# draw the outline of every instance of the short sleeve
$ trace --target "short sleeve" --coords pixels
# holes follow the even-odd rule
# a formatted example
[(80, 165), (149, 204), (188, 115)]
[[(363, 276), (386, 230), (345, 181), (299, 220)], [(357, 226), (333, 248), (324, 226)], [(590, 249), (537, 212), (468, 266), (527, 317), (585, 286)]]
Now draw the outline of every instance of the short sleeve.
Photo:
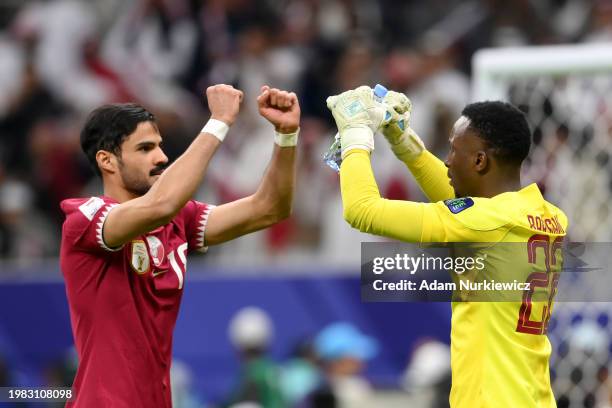
[(197, 201), (193, 200), (190, 200), (183, 209), (180, 214), (183, 219), (185, 227), (185, 232), (189, 250), (192, 251), (206, 252), (207, 250), (205, 236), (206, 228), (208, 221), (209, 215), (215, 206)]
[(66, 215), (65, 221), (63, 225), (63, 235), (65, 240), (75, 247), (90, 251), (113, 252), (121, 249), (124, 247), (111, 248), (106, 245), (103, 238), (103, 230), (105, 221), (108, 215), (118, 204), (100, 197), (92, 197), (88, 199), (76, 199), (66, 200), (62, 202), (61, 206)]

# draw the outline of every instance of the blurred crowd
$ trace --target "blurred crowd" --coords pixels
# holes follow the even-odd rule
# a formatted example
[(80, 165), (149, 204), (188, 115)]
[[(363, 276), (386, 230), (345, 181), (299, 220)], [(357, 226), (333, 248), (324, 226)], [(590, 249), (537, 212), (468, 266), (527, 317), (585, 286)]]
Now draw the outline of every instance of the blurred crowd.
[[(137, 101), (156, 114), (169, 158), (177, 158), (208, 118), (202, 91), (210, 84), (229, 83), (243, 90), (247, 96), (239, 119), (212, 164), (198, 199), (217, 205), (254, 192), (272, 150), (272, 128), (257, 115), (255, 98), (262, 84), (297, 91), (303, 112), (299, 149), (298, 187), (293, 217), (282, 224), (210, 252), (213, 259), (223, 263), (284, 263), (324, 259), (328, 265), (359, 261), (347, 255), (358, 249), (360, 240), (373, 240), (349, 229), (342, 220), (337, 175), (322, 163), (321, 156), (331, 142), (334, 130), (324, 102), (327, 96), (359, 85), (381, 83), (395, 90), (406, 92), (414, 103), (412, 125), (436, 154), (445, 155), (448, 131), (464, 105), (470, 100), (470, 63), (473, 53), (482, 47), (612, 40), (612, 1), (608, 0), (440, 0), (422, 1), (378, 0), (110, 0), (99, 2), (73, 0), (7, 1), (0, 3), (0, 258), (24, 262), (57, 255), (62, 217), (57, 203), (65, 197), (99, 195), (102, 188), (79, 149), (79, 130), (87, 113), (102, 103)], [(376, 152), (374, 165), (382, 195), (391, 199), (421, 199), (421, 193), (405, 171), (382, 146)]]
[[(389, 385), (373, 384), (366, 375), (368, 363), (380, 352), (380, 344), (375, 336), (362, 332), (356, 324), (346, 321), (332, 322), (310, 337), (301, 338), (292, 350), (282, 359), (272, 357), (271, 349), (275, 342), (275, 325), (269, 314), (259, 307), (247, 306), (237, 311), (228, 323), (227, 337), (235, 352), (235, 358), (239, 363), (228, 388), (220, 395), (211, 397), (196, 385), (194, 367), (185, 361), (174, 359), (170, 371), (173, 408), (357, 408), (418, 406), (424, 408), (448, 408), (450, 387), (450, 346), (431, 338), (423, 338), (414, 346), (405, 369)], [(0, 386), (25, 386), (33, 384), (50, 387), (71, 387), (78, 363), (75, 351), (71, 350), (45, 366), (40, 379), (29, 378), (4, 361), (0, 354)], [(62, 407), (63, 403), (58, 402), (45, 405), (51, 407)]]
[(256, 307), (245, 307), (236, 313), (230, 322), (229, 331), (230, 339), (241, 360), (241, 368), (234, 389), (224, 406), (230, 408), (334, 408), (338, 407), (367, 408), (375, 406), (395, 407), (417, 402), (412, 394), (419, 394), (418, 406), (432, 408), (445, 408), (449, 406), (448, 397), (450, 390), (450, 349), (448, 345), (431, 339), (425, 339), (417, 344), (402, 378), (398, 378), (392, 390), (377, 390), (364, 375), (367, 364), (379, 352), (379, 344), (376, 338), (364, 333), (354, 324), (346, 321), (333, 322), (324, 327), (311, 339), (303, 339), (289, 358), (278, 364), (268, 354), (268, 349), (273, 341), (274, 325), (265, 311)]

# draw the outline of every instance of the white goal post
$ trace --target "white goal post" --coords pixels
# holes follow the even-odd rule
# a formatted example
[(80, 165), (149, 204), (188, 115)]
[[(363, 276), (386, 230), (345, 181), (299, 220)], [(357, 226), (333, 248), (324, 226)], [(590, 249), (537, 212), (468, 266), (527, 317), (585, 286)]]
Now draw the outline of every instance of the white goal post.
[(612, 73), (612, 44), (580, 44), (578, 45), (539, 46), (484, 49), (477, 51), (472, 59), (473, 71), (473, 100), (498, 99), (504, 99), (505, 94), (504, 85), (508, 78), (515, 77), (544, 75), (553, 76), (558, 75), (577, 74)]

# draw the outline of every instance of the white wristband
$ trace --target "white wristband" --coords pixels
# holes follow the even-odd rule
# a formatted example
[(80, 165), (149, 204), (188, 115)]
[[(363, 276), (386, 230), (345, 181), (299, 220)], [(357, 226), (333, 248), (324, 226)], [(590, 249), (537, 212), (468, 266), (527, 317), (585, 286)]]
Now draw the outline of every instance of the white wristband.
[(216, 137), (222, 142), (226, 136), (229, 130), (229, 126), (222, 121), (211, 118), (202, 129), (200, 133), (208, 133)]
[(278, 146), (283, 147), (292, 147), (297, 145), (298, 137), (300, 128), (298, 128), (295, 132), (291, 133), (282, 133), (275, 131), (274, 141)]
[(344, 160), (349, 151), (356, 149), (365, 150), (369, 152), (374, 151), (374, 136), (372, 131), (367, 125), (345, 129), (340, 133), (341, 147), (341, 156)]

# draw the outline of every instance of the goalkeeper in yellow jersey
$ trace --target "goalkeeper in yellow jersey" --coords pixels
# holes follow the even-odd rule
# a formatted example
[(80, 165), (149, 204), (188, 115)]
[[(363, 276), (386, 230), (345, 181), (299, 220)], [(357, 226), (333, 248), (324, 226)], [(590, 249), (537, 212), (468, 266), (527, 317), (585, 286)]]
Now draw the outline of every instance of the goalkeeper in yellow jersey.
[[(556, 406), (550, 383), (549, 364), (551, 346), (546, 334), (562, 260), (560, 249), (567, 226), (567, 218), (561, 210), (545, 201), (536, 184), (521, 188), (520, 168), (530, 149), (531, 137), (526, 118), (516, 107), (502, 102), (483, 102), (467, 105), (454, 126), (449, 139), (450, 150), (444, 163), (427, 151), (419, 137), (409, 128), (410, 102), (405, 95), (389, 91), (383, 101), (384, 107), (374, 99), (372, 88), (365, 86), (328, 98), (327, 103), (334, 117), (340, 136), (343, 160), (340, 169), (341, 189), (345, 220), (361, 231), (409, 242), (456, 242), (521, 243), (522, 257), (496, 257), (496, 270), (530, 284), (530, 289), (513, 302), (452, 302), (451, 359), (453, 382), (450, 398), (452, 408), (548, 408)], [(371, 169), (370, 155), (374, 149), (374, 135), (380, 128), (396, 156), (406, 165), (432, 203), (388, 200), (381, 198)], [(546, 301), (531, 301), (536, 292)]]

